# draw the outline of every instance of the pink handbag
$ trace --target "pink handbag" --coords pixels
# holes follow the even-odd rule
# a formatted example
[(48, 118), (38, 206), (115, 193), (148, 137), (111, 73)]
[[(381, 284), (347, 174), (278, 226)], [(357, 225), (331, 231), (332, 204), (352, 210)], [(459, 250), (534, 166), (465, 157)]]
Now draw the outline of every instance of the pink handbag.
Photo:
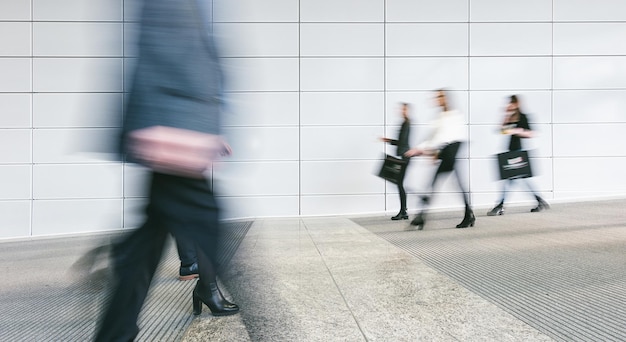
[(219, 157), (230, 153), (230, 149), (219, 135), (203, 133), (191, 130), (162, 126), (154, 126), (140, 129), (128, 133), (128, 151), (136, 161), (156, 172), (192, 178), (205, 178), (205, 173)]

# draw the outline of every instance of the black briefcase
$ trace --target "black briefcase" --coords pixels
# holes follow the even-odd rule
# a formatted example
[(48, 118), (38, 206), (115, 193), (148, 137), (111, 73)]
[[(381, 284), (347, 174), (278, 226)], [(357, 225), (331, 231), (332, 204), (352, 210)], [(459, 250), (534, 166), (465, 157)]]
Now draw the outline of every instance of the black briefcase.
[(378, 176), (392, 183), (397, 184), (399, 180), (400, 173), (402, 172), (402, 168), (406, 165), (407, 161), (388, 155), (386, 155), (382, 166), (378, 174)]
[(501, 153), (497, 155), (498, 159), (500, 175), (500, 179), (515, 179), (532, 177), (532, 174), (530, 162), (527, 151), (521, 150), (512, 151)]

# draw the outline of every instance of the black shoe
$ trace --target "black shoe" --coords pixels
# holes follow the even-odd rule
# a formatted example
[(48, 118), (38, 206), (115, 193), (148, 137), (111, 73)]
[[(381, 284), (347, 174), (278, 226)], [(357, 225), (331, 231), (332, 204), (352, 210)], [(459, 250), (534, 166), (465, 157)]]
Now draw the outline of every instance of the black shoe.
[(423, 213), (419, 213), (411, 222), (410, 224), (417, 227), (418, 230), (422, 230), (424, 226), (425, 222)]
[(503, 205), (501, 204), (499, 204), (486, 214), (489, 216), (496, 216), (503, 215), (504, 213)]
[(537, 199), (538, 203), (538, 206), (532, 209), (531, 208), (531, 212), (539, 212), (545, 210), (550, 209), (550, 207), (547, 202), (546, 202), (542, 199), (538, 197)]
[(455, 227), (457, 228), (462, 228), (473, 227), (475, 223), (476, 219), (471, 209), (465, 211), (465, 216), (462, 222)]
[(235, 304), (230, 302), (224, 298), (216, 283), (209, 283), (208, 288), (201, 290), (199, 288), (200, 283), (198, 282), (193, 292), (193, 315), (200, 315), (202, 312), (202, 304), (204, 303), (210, 310), (213, 316), (224, 316), (236, 314), (239, 310), (239, 307)]
[(183, 281), (192, 280), (199, 277), (198, 264), (194, 263), (188, 266), (181, 266), (179, 270), (179, 280)]
[(408, 219), (408, 215), (406, 211), (405, 210), (401, 210), (397, 215), (391, 218), (391, 220), (404, 220)]

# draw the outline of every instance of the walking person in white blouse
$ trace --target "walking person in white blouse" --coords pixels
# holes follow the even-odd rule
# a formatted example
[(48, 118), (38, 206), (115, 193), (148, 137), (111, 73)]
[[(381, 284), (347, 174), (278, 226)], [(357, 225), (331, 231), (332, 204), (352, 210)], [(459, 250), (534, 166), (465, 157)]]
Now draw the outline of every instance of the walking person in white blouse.
[(423, 229), (428, 205), (433, 194), (435, 185), (440, 175), (454, 172), (456, 178), (462, 194), (465, 205), (465, 212), (463, 221), (456, 226), (456, 228), (462, 228), (473, 227), (475, 223), (475, 218), (469, 202), (469, 195), (463, 185), (456, 168), (456, 157), (460, 146), (466, 139), (466, 131), (463, 117), (460, 112), (449, 108), (447, 98), (444, 90), (438, 90), (436, 93), (437, 104), (442, 110), (438, 118), (435, 122), (434, 130), (430, 138), (422, 143), (406, 152), (405, 156), (409, 157), (423, 155), (429, 155), (441, 161), (430, 186), (430, 190), (428, 195), (422, 197), (423, 210), (412, 220), (411, 225), (418, 226), (419, 230)]

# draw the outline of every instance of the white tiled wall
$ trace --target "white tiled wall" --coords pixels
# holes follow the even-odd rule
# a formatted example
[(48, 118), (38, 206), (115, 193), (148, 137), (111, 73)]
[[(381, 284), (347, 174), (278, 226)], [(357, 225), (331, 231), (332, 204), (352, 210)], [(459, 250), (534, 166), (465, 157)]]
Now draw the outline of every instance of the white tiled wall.
[(550, 22), (552, 19), (552, 11), (553, 1), (549, 0), (527, 0), (522, 2), (515, 0), (472, 0), (470, 8), (470, 20), (473, 22)]
[[(454, 104), (467, 117), (469, 142), (461, 149), (459, 166), (475, 205), (488, 206), (497, 200), (499, 188), (493, 155), (505, 149), (508, 140), (497, 132), (508, 95), (519, 94), (537, 135), (525, 144), (532, 154), (535, 187), (550, 201), (626, 194), (623, 179), (626, 161), (626, 2), (619, 0), (265, 0), (214, 1), (217, 21), (214, 27), (220, 39), (228, 83), (224, 133), (230, 139), (235, 155), (214, 169), (214, 181), (226, 218), (268, 216), (326, 215), (393, 212), (398, 209), (397, 188), (375, 177), (382, 154), (395, 152), (377, 139), (381, 136), (395, 136), (400, 125), (399, 102), (412, 103), (412, 144), (417, 144), (430, 133), (429, 122), (436, 117), (432, 89), (448, 88)], [(134, 227), (141, 222), (146, 190), (146, 170), (132, 165), (120, 165), (100, 153), (114, 143), (135, 56), (137, 0), (10, 0), (0, 2), (0, 184), (0, 238), (7, 238), (95, 231)], [(410, 209), (416, 209), (418, 194), (426, 189), (435, 167), (428, 159), (413, 159), (407, 177)], [(457, 208), (463, 204), (452, 179), (443, 182), (432, 205), (437, 208)], [(514, 188), (511, 202), (530, 200), (523, 188)]]
[(0, 199), (0, 238), (35, 236), (117, 229), (122, 228), (124, 209), (124, 168), (121, 164), (108, 161), (93, 152), (102, 152), (120, 126), (123, 96), (123, 71), (124, 41), (123, 0), (95, 0), (88, 3), (74, 0), (8, 0), (0, 3), (0, 92), (0, 177), (2, 184)]

